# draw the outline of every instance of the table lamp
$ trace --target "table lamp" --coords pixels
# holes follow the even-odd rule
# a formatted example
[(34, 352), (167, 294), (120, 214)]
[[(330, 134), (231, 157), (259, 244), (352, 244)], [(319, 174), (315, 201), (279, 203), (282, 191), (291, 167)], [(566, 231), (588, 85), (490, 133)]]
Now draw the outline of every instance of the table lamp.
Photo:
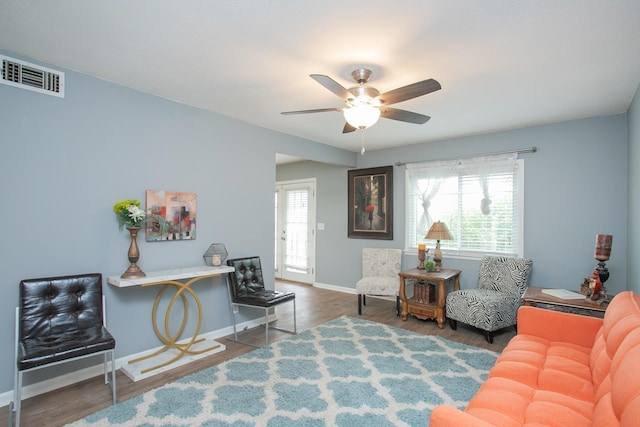
[(595, 258), (598, 262), (596, 269), (601, 282), (604, 286), (604, 282), (606, 282), (609, 277), (609, 272), (605, 264), (605, 261), (608, 261), (610, 257), (612, 244), (612, 235), (602, 234), (597, 234), (596, 237), (595, 254)]
[(437, 241), (434, 253), (434, 260), (436, 264), (436, 270), (440, 272), (441, 268), (442, 254), (440, 246), (440, 240), (452, 240), (453, 238), (445, 224), (442, 222), (438, 221), (433, 223), (431, 227), (427, 233), (425, 239), (437, 240)]

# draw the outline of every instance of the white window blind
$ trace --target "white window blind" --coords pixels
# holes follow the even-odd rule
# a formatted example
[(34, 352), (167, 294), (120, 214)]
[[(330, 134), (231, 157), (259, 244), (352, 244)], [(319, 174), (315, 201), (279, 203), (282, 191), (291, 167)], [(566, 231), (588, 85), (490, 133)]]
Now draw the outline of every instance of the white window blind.
[(447, 161), (438, 161), (408, 164), (406, 171), (406, 213), (406, 247), (411, 250), (417, 248), (417, 244), (423, 242), (432, 247), (434, 242), (425, 241), (424, 237), (434, 221), (442, 221), (447, 225), (454, 239), (439, 242), (446, 253), (473, 257), (488, 253), (503, 254), (511, 256), (518, 256), (522, 253), (523, 203), (523, 162), (514, 154), (476, 157)]
[(309, 224), (309, 189), (286, 190), (286, 227), (287, 239), (284, 262), (285, 267), (304, 272), (308, 271), (308, 244), (309, 238), (308, 234), (310, 229)]

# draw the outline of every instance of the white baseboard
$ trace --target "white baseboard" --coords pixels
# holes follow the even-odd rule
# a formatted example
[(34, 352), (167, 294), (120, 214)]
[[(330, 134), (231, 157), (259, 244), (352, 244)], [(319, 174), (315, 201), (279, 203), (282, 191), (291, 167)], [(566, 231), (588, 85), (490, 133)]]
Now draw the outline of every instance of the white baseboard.
[[(98, 364), (73, 372), (32, 384), (27, 385), (22, 388), (22, 400), (45, 393), (92, 378), (104, 375), (103, 366), (103, 358), (96, 356), (100, 361)], [(200, 335), (200, 337), (213, 340), (233, 334), (233, 326), (231, 326), (204, 334)], [(116, 369), (119, 369), (130, 360), (146, 354), (152, 351), (161, 349), (161, 346), (154, 349), (148, 350), (134, 354), (121, 357), (116, 359)], [(264, 317), (260, 317), (256, 319), (237, 324), (238, 331), (255, 327), (263, 324)], [(0, 406), (7, 406), (13, 399), (13, 389), (0, 394)], [(270, 323), (277, 319), (276, 315), (272, 314), (269, 318)]]
[(344, 293), (355, 294), (355, 288), (351, 288), (343, 287), (315, 282), (314, 282), (313, 286), (318, 288), (331, 290), (334, 291), (342, 292)]
[[(355, 295), (356, 293), (355, 288), (351, 288), (341, 287), (333, 285), (324, 284), (315, 282), (313, 286), (318, 288), (347, 293)], [(386, 300), (391, 301), (396, 301), (396, 298), (392, 296), (381, 296), (367, 295), (367, 298), (377, 298)]]

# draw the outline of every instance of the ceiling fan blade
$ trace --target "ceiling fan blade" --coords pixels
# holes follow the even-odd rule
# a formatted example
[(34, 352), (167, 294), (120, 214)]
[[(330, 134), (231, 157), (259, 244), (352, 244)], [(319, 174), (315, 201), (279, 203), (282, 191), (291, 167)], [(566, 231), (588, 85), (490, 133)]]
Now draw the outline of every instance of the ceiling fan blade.
[(345, 126), (344, 126), (342, 134), (343, 133), (348, 133), (353, 132), (357, 130), (357, 128), (356, 128), (348, 123), (349, 122), (345, 122)]
[(309, 113), (331, 112), (341, 111), (344, 109), (342, 108), (324, 108), (320, 109), (302, 110), (295, 111), (291, 111), (281, 112), (282, 115), (306, 114)]
[(353, 96), (348, 90), (331, 78), (325, 75), (317, 74), (311, 74), (310, 77), (323, 86), (338, 96), (343, 99), (347, 99)]
[(389, 91), (378, 96), (378, 98), (383, 104), (388, 105), (400, 102), (418, 97), (441, 89), (440, 83), (433, 79), (428, 79), (423, 81), (418, 82), (402, 87)]
[(423, 124), (427, 122), (432, 117), (424, 115), (404, 110), (388, 107), (380, 107), (381, 115), (382, 117), (395, 120), (417, 124)]

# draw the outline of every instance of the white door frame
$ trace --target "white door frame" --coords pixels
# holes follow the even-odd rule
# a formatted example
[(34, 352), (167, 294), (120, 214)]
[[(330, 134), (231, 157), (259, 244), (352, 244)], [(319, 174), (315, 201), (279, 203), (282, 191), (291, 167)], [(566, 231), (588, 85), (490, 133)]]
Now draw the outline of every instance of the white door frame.
[[(275, 196), (278, 197), (276, 213), (275, 237), (275, 278), (280, 279), (312, 284), (315, 282), (315, 263), (316, 231), (315, 219), (316, 217), (316, 178), (298, 179), (297, 180), (283, 181), (276, 182), (275, 189)], [(306, 272), (294, 271), (285, 267), (284, 256), (286, 249), (286, 226), (285, 222), (286, 216), (286, 202), (285, 195), (287, 190), (305, 189), (309, 189), (308, 219), (307, 266)]]

